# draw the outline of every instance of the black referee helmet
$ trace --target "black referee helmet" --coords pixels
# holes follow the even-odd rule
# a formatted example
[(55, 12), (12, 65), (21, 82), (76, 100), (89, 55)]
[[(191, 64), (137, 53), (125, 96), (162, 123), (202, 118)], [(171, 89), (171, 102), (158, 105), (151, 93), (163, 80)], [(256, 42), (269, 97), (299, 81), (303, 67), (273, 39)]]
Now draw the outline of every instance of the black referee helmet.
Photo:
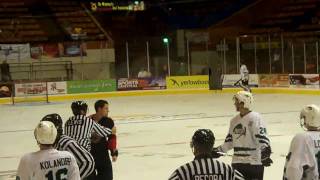
[(63, 122), (61, 116), (59, 114), (53, 113), (55, 114), (49, 114), (43, 117), (41, 121), (48, 121), (52, 122), (55, 126), (59, 135), (62, 134), (63, 130), (62, 125), (63, 127)]
[(74, 101), (76, 102), (72, 102), (71, 107), (72, 111), (74, 115), (81, 115), (81, 111), (85, 111), (83, 112), (87, 113), (88, 105), (83, 101)]
[(199, 148), (204, 150), (211, 151), (213, 148), (215, 142), (215, 138), (213, 132), (209, 129), (198, 129), (194, 134), (192, 138), (191, 145), (192, 148)]

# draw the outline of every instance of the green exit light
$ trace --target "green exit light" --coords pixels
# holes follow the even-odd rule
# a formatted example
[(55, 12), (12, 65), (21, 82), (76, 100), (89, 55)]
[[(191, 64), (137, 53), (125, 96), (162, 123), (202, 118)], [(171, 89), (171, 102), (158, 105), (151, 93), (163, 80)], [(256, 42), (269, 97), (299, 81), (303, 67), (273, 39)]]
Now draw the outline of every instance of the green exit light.
[(166, 43), (170, 42), (169, 41), (169, 40), (166, 36), (164, 39), (163, 37), (163, 42)]

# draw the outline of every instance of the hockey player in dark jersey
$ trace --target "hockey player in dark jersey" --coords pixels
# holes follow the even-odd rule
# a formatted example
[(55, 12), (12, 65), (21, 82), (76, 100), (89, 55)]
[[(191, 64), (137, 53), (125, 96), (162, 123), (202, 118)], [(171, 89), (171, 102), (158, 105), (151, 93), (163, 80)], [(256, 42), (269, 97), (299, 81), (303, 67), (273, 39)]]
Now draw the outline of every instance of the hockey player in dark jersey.
[(117, 160), (118, 155), (118, 151), (116, 145), (116, 128), (112, 119), (108, 117), (109, 107), (109, 105), (107, 101), (103, 100), (98, 100), (95, 104), (95, 108), (96, 114), (94, 114), (90, 116), (91, 118), (102, 126), (112, 129), (112, 134), (108, 136), (108, 139), (99, 137), (100, 136), (93, 135), (91, 141), (92, 139), (92, 145), (91, 152), (95, 160), (96, 164), (95, 168), (97, 172), (97, 176), (93, 179), (98, 180), (111, 180), (113, 179), (113, 175), (112, 164), (110, 159), (109, 150), (112, 158), (113, 163)]

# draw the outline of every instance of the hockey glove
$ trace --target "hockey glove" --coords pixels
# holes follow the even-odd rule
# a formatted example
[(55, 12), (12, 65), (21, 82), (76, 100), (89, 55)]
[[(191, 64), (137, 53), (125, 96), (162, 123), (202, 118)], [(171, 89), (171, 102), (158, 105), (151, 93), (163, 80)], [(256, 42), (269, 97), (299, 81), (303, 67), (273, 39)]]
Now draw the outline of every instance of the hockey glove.
[(116, 149), (112, 150), (111, 151), (112, 160), (113, 162), (117, 161), (118, 155), (118, 150)]
[(261, 150), (261, 159), (262, 165), (266, 167), (270, 166), (273, 162), (271, 158), (270, 159), (271, 152), (272, 154), (271, 147), (269, 146), (266, 147)]

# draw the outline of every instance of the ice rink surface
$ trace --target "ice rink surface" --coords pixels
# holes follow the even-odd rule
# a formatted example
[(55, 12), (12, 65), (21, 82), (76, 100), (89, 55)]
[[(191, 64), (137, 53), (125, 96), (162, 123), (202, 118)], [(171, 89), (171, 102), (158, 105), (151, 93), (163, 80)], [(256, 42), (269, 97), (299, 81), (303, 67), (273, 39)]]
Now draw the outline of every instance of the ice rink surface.
[[(171, 95), (153, 96), (119, 97), (107, 98), (110, 105), (110, 115), (115, 121), (118, 131), (118, 146), (120, 154), (117, 162), (113, 163), (115, 180), (160, 180), (167, 179), (174, 170), (181, 165), (192, 160), (193, 156), (189, 144), (191, 137), (196, 129), (203, 128), (209, 128), (214, 132), (216, 139), (216, 146), (222, 144), (227, 133), (230, 119), (236, 114), (232, 99), (233, 94), (195, 94), (191, 95)], [(0, 105), (0, 179), (10, 179), (8, 174), (12, 174), (16, 170), (21, 156), (25, 153), (38, 150), (37, 146), (33, 136), (33, 129), (43, 116), (50, 113), (58, 113), (63, 117), (64, 121), (71, 116), (70, 101), (66, 102), (38, 103), (23, 103), (15, 105)], [(299, 111), (305, 104), (320, 104), (320, 96), (271, 94), (257, 94), (255, 96), (254, 110), (260, 112), (267, 124), (267, 128), (273, 151), (272, 158), (274, 162), (272, 166), (265, 169), (265, 180), (282, 180), (283, 167), (291, 139), (295, 133), (303, 132), (299, 124)], [(93, 105), (96, 100), (87, 100), (89, 107), (89, 114), (94, 113)], [(221, 157), (220, 160), (230, 163), (231, 157)]]

